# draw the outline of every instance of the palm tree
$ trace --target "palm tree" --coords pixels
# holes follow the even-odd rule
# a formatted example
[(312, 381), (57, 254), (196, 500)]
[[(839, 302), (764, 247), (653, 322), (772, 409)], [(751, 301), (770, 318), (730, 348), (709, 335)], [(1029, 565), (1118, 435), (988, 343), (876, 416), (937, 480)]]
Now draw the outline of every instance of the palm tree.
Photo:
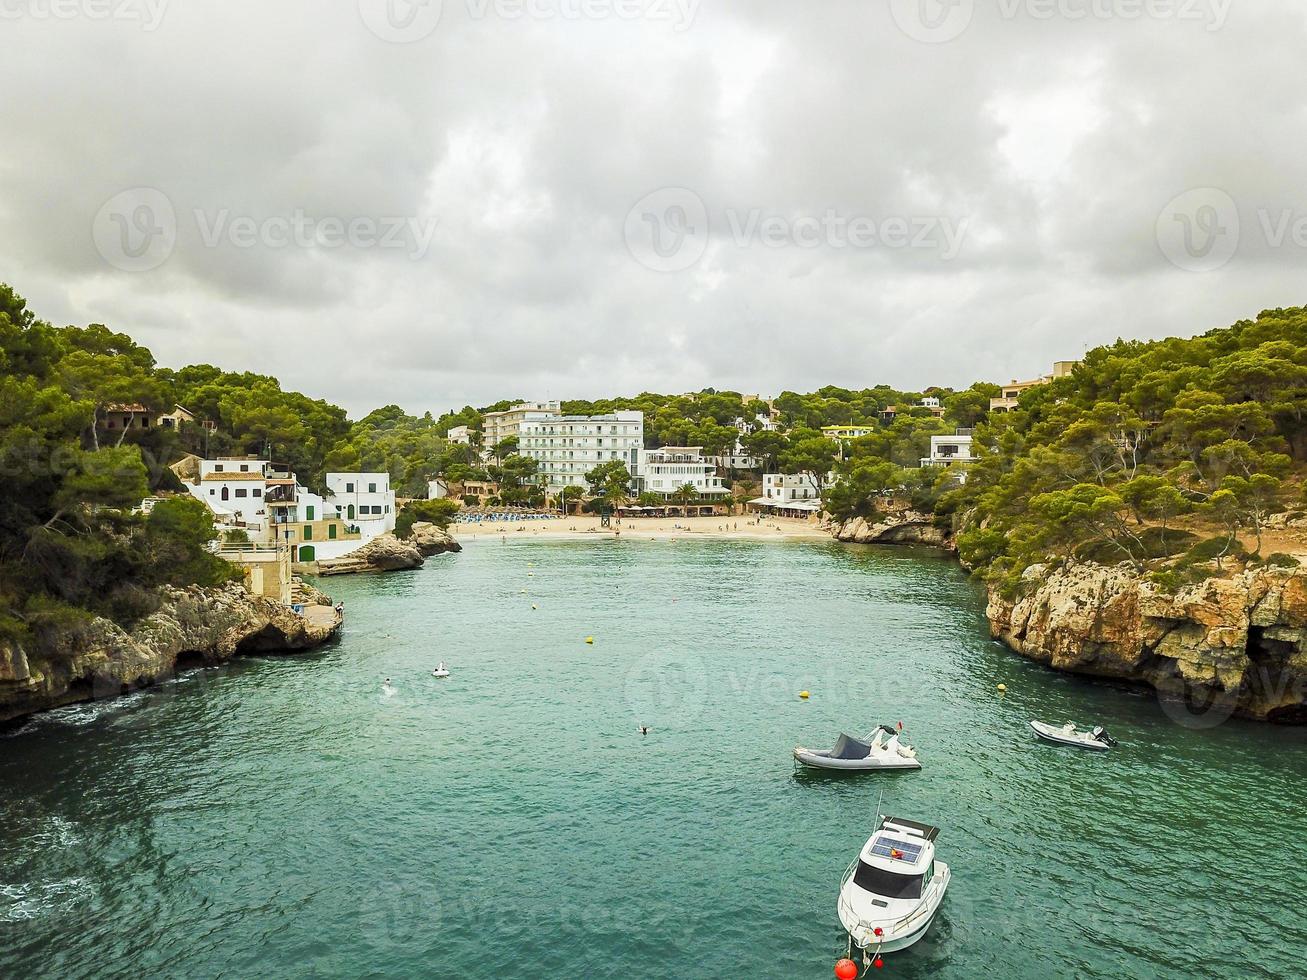
[(699, 493), (696, 487), (692, 484), (687, 483), (678, 488), (673, 495), (683, 507), (683, 516), (688, 516), (688, 506), (691, 501), (695, 500), (699, 497)]
[(631, 500), (628, 489), (622, 485), (613, 484), (607, 490), (605, 496), (609, 505), (614, 511), (629, 504)]

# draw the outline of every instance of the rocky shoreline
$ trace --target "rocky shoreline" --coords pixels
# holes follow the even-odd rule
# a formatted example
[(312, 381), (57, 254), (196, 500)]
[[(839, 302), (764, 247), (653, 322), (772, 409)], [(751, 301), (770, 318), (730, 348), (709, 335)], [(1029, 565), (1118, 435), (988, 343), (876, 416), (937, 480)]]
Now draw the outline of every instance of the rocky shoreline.
[[(1209, 724), (1232, 716), (1284, 724), (1307, 724), (1307, 570), (1251, 569), (1224, 577), (1214, 577), (1174, 593), (1166, 592), (1128, 565), (1109, 567), (1081, 562), (1027, 568), (1019, 596), (1007, 597), (991, 584), (986, 612), (992, 636), (1016, 652), (1058, 671), (1148, 685), (1165, 700), (1195, 708), (1178, 708), (1185, 723)], [(832, 528), (836, 540), (861, 543), (926, 544), (954, 551), (951, 535), (933, 525), (930, 516), (906, 510), (869, 523), (861, 518)]]
[(423, 566), (426, 558), (441, 553), (462, 551), (462, 547), (448, 532), (430, 523), (419, 522), (413, 525), (411, 537), (403, 540), (392, 534), (380, 535), (361, 548), (337, 559), (324, 560), (317, 563), (316, 574), (320, 576), (371, 573), (415, 569)]
[(1211, 578), (1172, 594), (1163, 591), (1127, 566), (1071, 564), (1054, 568), (1033, 565), (1024, 575), (1028, 588), (1021, 597), (1006, 598), (991, 587), (987, 613), (993, 635), (1019, 653), (1060, 671), (1145, 683), (1165, 697), (1199, 706), (1204, 714), (1294, 724), (1307, 723), (1307, 572), (1255, 568), (1224, 578)]
[(886, 515), (880, 520), (869, 521), (860, 517), (832, 527), (832, 532), (836, 540), (847, 543), (906, 544), (922, 544), (951, 551), (955, 550), (950, 532), (936, 526), (932, 515), (908, 510)]
[(45, 637), (38, 649), (0, 643), (0, 723), (12, 722), (32, 714), (70, 704), (113, 697), (153, 685), (175, 675), (178, 670), (219, 664), (239, 655), (290, 653), (316, 648), (335, 638), (343, 620), (325, 595), (301, 583), (299, 597), (307, 602), (301, 614), (270, 599), (250, 595), (237, 583), (221, 588), (162, 588), (160, 607), (129, 631), (100, 617)]
[[(129, 631), (100, 617), (45, 636), (39, 645), (27, 647), (0, 642), (0, 725), (16, 722), (32, 714), (75, 703), (111, 698), (159, 683), (184, 669), (221, 664), (239, 655), (293, 653), (319, 647), (336, 637), (344, 620), (327, 595), (296, 578), (291, 597), (300, 612), (264, 597), (250, 595), (237, 583), (221, 588), (167, 588), (160, 590), (160, 607)], [(431, 524), (417, 523), (407, 541), (385, 534), (347, 557), (322, 564), (320, 575), (388, 571), (421, 567), (429, 555), (461, 551), (461, 546), (445, 531)]]

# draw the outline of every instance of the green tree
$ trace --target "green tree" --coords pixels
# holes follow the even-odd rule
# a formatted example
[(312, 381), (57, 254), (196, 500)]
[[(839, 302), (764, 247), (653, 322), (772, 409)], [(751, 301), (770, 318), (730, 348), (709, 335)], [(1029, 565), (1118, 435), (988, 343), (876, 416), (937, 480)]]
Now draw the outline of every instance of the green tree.
[(395, 535), (403, 540), (412, 536), (414, 523), (431, 523), (442, 529), (447, 529), (460, 509), (458, 502), (445, 498), (429, 500), (413, 500), (402, 506), (396, 518)]
[(819, 435), (814, 437), (802, 438), (790, 445), (779, 457), (779, 464), (783, 472), (793, 474), (810, 474), (818, 495), (822, 496), (830, 471), (834, 467), (839, 448), (834, 440)]

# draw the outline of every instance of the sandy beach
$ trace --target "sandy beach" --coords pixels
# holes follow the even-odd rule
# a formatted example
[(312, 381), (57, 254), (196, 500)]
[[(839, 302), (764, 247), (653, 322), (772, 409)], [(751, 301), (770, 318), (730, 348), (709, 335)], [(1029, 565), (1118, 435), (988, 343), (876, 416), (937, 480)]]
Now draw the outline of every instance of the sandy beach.
[(766, 517), (759, 522), (751, 515), (732, 517), (625, 518), (608, 528), (601, 528), (599, 516), (585, 515), (515, 522), (493, 522), (477, 524), (454, 523), (450, 527), (451, 534), (460, 541), (494, 537), (517, 539), (529, 537), (568, 538), (592, 538), (600, 536), (658, 540), (718, 537), (777, 540), (790, 539), (830, 539), (830, 533), (817, 524), (801, 520)]

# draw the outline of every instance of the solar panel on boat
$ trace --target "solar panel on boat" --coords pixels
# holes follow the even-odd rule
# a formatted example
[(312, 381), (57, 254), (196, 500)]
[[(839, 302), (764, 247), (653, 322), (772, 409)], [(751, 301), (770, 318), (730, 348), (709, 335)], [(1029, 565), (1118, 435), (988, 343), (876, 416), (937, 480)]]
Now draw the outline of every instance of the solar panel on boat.
[(875, 842), (872, 848), (872, 854), (879, 856), (911, 862), (915, 862), (920, 856), (923, 845), (919, 844), (882, 837)]

